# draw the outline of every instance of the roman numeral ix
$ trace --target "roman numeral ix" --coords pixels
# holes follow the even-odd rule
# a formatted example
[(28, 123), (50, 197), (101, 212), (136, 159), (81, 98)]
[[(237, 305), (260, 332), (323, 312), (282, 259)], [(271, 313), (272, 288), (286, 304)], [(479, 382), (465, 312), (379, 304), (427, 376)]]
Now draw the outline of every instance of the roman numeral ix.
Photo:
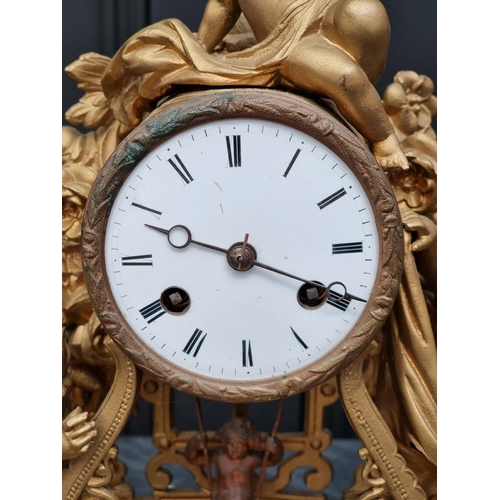
[(207, 333), (202, 337), (200, 336), (204, 333), (200, 329), (196, 329), (190, 338), (183, 350), (184, 353), (191, 355), (191, 353), (194, 349), (192, 356), (196, 357), (207, 336)]
[(227, 151), (229, 163), (229, 167), (241, 167), (241, 135), (236, 135), (234, 136), (226, 136), (226, 141)]
[(353, 242), (351, 243), (344, 243), (332, 244), (332, 254), (358, 253), (363, 252), (363, 242)]
[(165, 312), (162, 307), (159, 299), (155, 301), (139, 310), (142, 316), (146, 319), (148, 323), (151, 323), (166, 313)]
[(339, 199), (346, 194), (347, 194), (344, 188), (342, 188), (318, 203), (317, 204), (320, 209), (323, 209), (334, 202), (335, 201)]
[(122, 257), (122, 266), (152, 266), (153, 264), (152, 258), (152, 254), (147, 254), (143, 255), (130, 256)]

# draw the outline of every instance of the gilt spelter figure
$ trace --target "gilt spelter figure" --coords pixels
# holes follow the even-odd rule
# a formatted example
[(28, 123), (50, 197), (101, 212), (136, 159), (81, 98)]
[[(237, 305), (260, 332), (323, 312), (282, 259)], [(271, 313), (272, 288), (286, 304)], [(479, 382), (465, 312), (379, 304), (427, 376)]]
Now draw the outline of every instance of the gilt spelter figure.
[[(382, 167), (407, 167), (407, 161), (373, 84), (378, 80), (385, 66), (391, 30), (385, 9), (378, 0), (280, 0), (273, 2), (265, 0), (209, 0), (197, 34), (192, 33), (180, 20), (167, 19), (145, 28), (129, 39), (115, 55), (106, 70), (102, 82), (104, 94), (109, 100), (115, 116), (123, 123), (135, 126), (141, 121), (144, 112), (149, 111), (157, 100), (179, 85), (239, 86), (258, 86), (287, 88), (331, 98), (342, 114), (368, 141), (377, 160)], [(248, 48), (231, 52), (215, 50), (234, 26), (242, 14), (255, 35), (255, 44)]]

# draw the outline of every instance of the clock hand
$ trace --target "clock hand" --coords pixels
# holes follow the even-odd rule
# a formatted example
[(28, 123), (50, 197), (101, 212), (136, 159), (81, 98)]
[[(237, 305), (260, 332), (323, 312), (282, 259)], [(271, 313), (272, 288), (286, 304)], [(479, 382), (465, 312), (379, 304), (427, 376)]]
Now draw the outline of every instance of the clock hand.
[[(170, 229), (166, 229), (155, 226), (148, 224), (144, 225), (148, 227), (168, 236), (168, 240), (171, 246), (175, 248), (180, 249), (186, 248), (189, 244), (193, 244), (207, 248), (227, 254), (228, 250), (223, 248), (201, 242), (192, 239), (191, 232), (186, 226), (182, 225), (176, 225), (171, 227)], [(181, 244), (174, 243), (171, 238), (171, 233), (176, 229), (182, 229), (185, 233), (185, 242)]]
[(287, 272), (262, 263), (256, 260), (252, 264), (256, 266), (276, 273), (294, 279), (321, 289), (329, 291), (335, 285), (339, 285), (344, 288), (344, 293), (339, 296), (338, 298), (330, 297), (330, 300), (337, 302), (346, 298), (363, 302), (367, 302), (366, 300), (349, 293), (345, 285), (341, 281), (333, 282), (326, 286), (316, 282), (310, 281)]
[[(224, 249), (220, 247), (197, 241), (192, 239), (191, 231), (185, 225), (173, 225), (169, 230), (148, 224), (144, 225), (163, 234), (167, 235), (169, 243), (172, 247), (179, 249), (186, 248), (189, 244), (193, 244), (224, 253), (226, 254), (228, 262), (233, 269), (241, 271), (245, 271), (254, 266), (291, 278), (324, 290), (330, 292), (331, 287), (335, 285), (339, 285), (344, 288), (344, 293), (336, 297), (330, 296), (330, 300), (337, 302), (346, 298), (363, 302), (367, 301), (349, 293), (346, 286), (341, 282), (332, 282), (327, 286), (305, 279), (263, 263), (257, 260), (257, 254), (253, 246), (248, 243), (248, 232), (245, 236), (243, 243), (237, 243), (233, 245), (228, 249)], [(184, 241), (180, 244), (173, 241), (172, 232), (177, 229), (181, 229), (185, 234)]]
[(247, 246), (249, 234), (247, 233), (246, 233), (244, 238), (243, 245), (241, 250), (241, 254), (237, 259), (239, 262), (238, 266), (238, 270), (241, 270), (242, 268), (243, 263), (244, 259), (243, 257), (245, 254)]

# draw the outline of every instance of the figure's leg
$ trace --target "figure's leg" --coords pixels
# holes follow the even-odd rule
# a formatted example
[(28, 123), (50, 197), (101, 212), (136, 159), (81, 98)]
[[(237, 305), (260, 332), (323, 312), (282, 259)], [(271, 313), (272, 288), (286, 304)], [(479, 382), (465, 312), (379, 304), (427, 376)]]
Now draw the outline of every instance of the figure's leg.
[(282, 76), (298, 87), (310, 92), (328, 97), (333, 100), (344, 117), (372, 144), (372, 150), (377, 160), (382, 167), (392, 167), (399, 166), (408, 169), (408, 164), (405, 156), (394, 133), (392, 126), (383, 107), (380, 97), (363, 70), (344, 50), (328, 41), (322, 35), (310, 35), (297, 44), (283, 64), (281, 70)]
[(325, 38), (346, 51), (364, 71), (373, 85), (380, 77), (385, 67), (390, 41), (390, 25), (386, 10), (379, 0), (338, 0), (326, 11), (321, 28), (321, 33)]

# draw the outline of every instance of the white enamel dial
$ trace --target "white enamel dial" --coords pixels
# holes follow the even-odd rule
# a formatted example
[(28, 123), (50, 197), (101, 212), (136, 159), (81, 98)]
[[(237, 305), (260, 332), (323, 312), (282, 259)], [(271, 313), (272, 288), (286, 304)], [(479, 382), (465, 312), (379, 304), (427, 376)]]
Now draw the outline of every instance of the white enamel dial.
[[(280, 377), (311, 365), (327, 354), (347, 336), (360, 317), (374, 287), (378, 268), (379, 244), (375, 218), (370, 202), (356, 176), (337, 155), (315, 139), (287, 125), (254, 118), (230, 118), (197, 125), (171, 136), (141, 159), (125, 180), (114, 201), (107, 224), (104, 247), (104, 263), (111, 294), (123, 318), (143, 343), (173, 365), (198, 375), (220, 380), (249, 381)], [(233, 256), (240, 254), (246, 236), (246, 255), (256, 251), (256, 263), (248, 270), (237, 270), (238, 261), (231, 266), (226, 252), (233, 244), (240, 243)], [(324, 288), (315, 289), (299, 279), (319, 282), (326, 286), (336, 282), (326, 293)], [(190, 231), (192, 242), (186, 241), (187, 230), (176, 226), (182, 226)]]

